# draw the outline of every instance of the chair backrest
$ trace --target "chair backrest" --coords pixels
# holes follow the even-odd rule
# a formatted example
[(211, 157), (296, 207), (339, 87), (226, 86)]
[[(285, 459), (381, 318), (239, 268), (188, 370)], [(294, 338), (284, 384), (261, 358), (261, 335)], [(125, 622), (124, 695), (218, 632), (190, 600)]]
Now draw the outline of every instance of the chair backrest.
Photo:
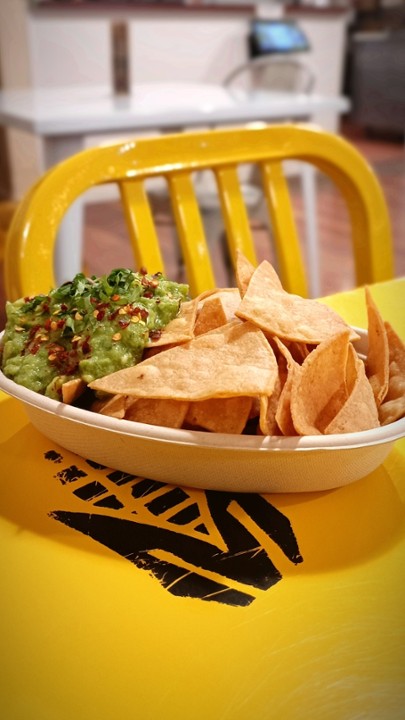
[(281, 281), (287, 291), (307, 296), (306, 278), (289, 190), (282, 168), (283, 160), (296, 159), (311, 163), (327, 174), (340, 189), (347, 204), (351, 225), (356, 281), (360, 285), (393, 277), (393, 257), (389, 216), (380, 184), (369, 165), (354, 147), (343, 139), (314, 127), (285, 124), (281, 126), (238, 128), (185, 133), (142, 139), (86, 150), (63, 161), (45, 174), (28, 193), (19, 206), (9, 230), (5, 261), (6, 291), (10, 299), (49, 291), (55, 282), (53, 271), (53, 254), (58, 227), (66, 211), (83, 192), (97, 185), (108, 183), (118, 183), (137, 268), (143, 266), (150, 272), (165, 271), (152, 210), (144, 185), (148, 178), (163, 176), (168, 183), (173, 213), (192, 295), (216, 285), (192, 176), (195, 171), (211, 169), (215, 174), (231, 259), (235, 259), (237, 248), (252, 262), (256, 263), (255, 247), (238, 176), (238, 166), (242, 163), (255, 163), (259, 168), (270, 219)]
[(315, 84), (315, 75), (313, 69), (306, 63), (292, 57), (268, 56), (261, 56), (250, 60), (233, 69), (223, 82), (226, 87), (242, 87), (249, 89), (265, 88), (277, 91), (283, 91), (299, 93), (309, 93), (313, 91)]

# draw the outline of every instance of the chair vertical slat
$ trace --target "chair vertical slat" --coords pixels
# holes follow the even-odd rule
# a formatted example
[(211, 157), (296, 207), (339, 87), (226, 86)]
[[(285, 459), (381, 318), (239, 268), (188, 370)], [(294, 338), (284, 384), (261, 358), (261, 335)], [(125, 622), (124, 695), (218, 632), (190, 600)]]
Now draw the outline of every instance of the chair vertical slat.
[(130, 239), (137, 267), (145, 267), (149, 273), (161, 272), (165, 271), (163, 258), (160, 249), (159, 242), (150, 206), (142, 180), (123, 181), (119, 184), (122, 202)]
[(288, 292), (292, 292), (308, 298), (308, 290), (303, 261), (288, 185), (280, 162), (267, 162), (260, 164), (264, 192), (270, 216), (273, 233), (273, 238), (278, 265), (279, 274), (284, 289)]
[[(375, 179), (367, 168), (370, 174), (366, 181), (360, 178), (357, 184), (352, 182), (352, 178), (334, 166), (331, 162), (320, 161), (316, 164), (320, 170), (326, 173), (342, 194), (345, 200), (348, 214), (351, 224), (351, 236), (356, 284), (360, 286), (370, 283), (370, 277), (374, 283), (394, 276), (394, 265), (393, 254), (387, 246), (386, 238), (392, 236), (391, 222), (385, 202), (381, 202), (381, 191)], [(367, 187), (369, 208), (364, 201), (364, 195), (358, 191), (362, 181)], [(352, 166), (351, 173), (355, 171)], [(371, 207), (375, 216), (370, 211)]]
[(186, 269), (191, 295), (195, 296), (205, 290), (215, 288), (216, 285), (200, 212), (196, 198), (190, 172), (171, 174), (168, 179), (170, 195), (173, 209), (173, 213), (178, 233), (180, 245)]
[(216, 180), (219, 194), (229, 250), (233, 265), (235, 266), (236, 256), (236, 251), (240, 250), (251, 263), (255, 265), (258, 264), (247, 211), (236, 168), (234, 167), (223, 167), (215, 171)]

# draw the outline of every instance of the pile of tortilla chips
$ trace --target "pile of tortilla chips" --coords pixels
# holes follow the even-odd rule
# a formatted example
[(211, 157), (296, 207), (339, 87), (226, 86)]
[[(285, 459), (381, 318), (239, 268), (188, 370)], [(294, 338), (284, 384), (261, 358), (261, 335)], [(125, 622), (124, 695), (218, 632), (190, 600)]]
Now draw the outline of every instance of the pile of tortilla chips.
[(369, 291), (365, 291), (367, 304), (369, 349), (366, 359), (361, 359), (355, 351), (356, 334), (337, 313), (319, 302), (287, 293), (270, 263), (264, 260), (256, 269), (240, 254), (236, 270), (237, 288), (209, 291), (182, 305), (179, 316), (168, 325), (156, 342), (151, 341), (142, 362), (95, 381), (90, 386), (98, 396), (91, 409), (114, 417), (175, 428), (188, 428), (223, 433), (291, 436), (345, 433), (371, 429), (394, 421), (405, 415), (405, 346), (389, 324), (383, 321)]

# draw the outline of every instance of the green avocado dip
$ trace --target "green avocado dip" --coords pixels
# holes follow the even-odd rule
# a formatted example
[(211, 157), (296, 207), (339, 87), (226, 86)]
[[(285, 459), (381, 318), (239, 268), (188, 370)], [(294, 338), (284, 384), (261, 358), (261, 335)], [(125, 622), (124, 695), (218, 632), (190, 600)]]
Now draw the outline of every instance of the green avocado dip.
[(115, 269), (109, 275), (88, 278), (81, 274), (48, 294), (22, 298), (6, 305), (7, 320), (2, 342), (1, 365), (4, 374), (15, 382), (52, 398), (60, 399), (63, 382), (79, 377), (87, 384), (96, 379), (139, 362), (148, 341), (158, 338), (162, 329), (178, 314), (181, 302), (188, 298), (188, 286), (167, 280), (160, 272), (152, 275), (127, 269)]

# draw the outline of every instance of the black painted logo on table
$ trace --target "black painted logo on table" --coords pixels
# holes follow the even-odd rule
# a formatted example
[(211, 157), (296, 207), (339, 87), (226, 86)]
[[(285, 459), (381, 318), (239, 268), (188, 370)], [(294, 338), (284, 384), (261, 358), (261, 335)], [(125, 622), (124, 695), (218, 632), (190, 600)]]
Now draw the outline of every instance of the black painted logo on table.
[(103, 544), (151, 574), (173, 595), (196, 598), (237, 606), (248, 606), (255, 598), (254, 590), (266, 591), (280, 581), (282, 576), (259, 539), (263, 534), (277, 544), (288, 560), (295, 564), (301, 563), (302, 559), (290, 520), (260, 495), (196, 490), (174, 486), (109, 469), (90, 461), (85, 461), (99, 476), (99, 480), (89, 479), (87, 472), (75, 465), (64, 467), (62, 455), (50, 450), (44, 457), (60, 466), (55, 477), (86, 504), (83, 512), (56, 510), (51, 513), (51, 517)]

